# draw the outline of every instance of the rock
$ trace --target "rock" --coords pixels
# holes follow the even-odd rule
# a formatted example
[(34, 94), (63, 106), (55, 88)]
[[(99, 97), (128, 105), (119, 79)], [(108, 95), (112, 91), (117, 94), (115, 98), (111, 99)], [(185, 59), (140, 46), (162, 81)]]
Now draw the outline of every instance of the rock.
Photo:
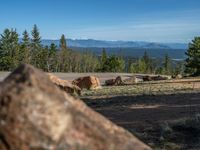
[(143, 78), (139, 77), (135, 77), (136, 79), (135, 78), (135, 83), (143, 82)]
[(77, 79), (76, 79), (71, 83), (77, 86), (81, 89), (86, 89), (90, 90), (99, 89), (101, 88), (101, 86), (100, 82), (98, 78), (94, 76), (88, 76), (84, 77), (81, 77)]
[(153, 76), (152, 79), (154, 81), (167, 80), (169, 79), (168, 76), (163, 76), (157, 75), (159, 76)]
[(114, 79), (110, 79), (105, 81), (105, 85), (110, 86), (120, 86), (127, 85), (131, 85), (141, 82), (143, 82), (143, 77), (137, 76), (127, 76), (129, 77), (125, 76), (119, 76)]
[(123, 81), (121, 76), (119, 76), (114, 79), (110, 79), (105, 81), (105, 85), (110, 86), (118, 86), (123, 85)]
[(105, 85), (110, 86), (117, 86), (130, 85), (144, 81), (143, 80), (143, 78), (140, 78), (135, 76), (127, 77), (123, 77), (123, 78), (120, 76), (119, 76), (115, 79), (110, 79), (105, 81)]
[(143, 78), (135, 77), (137, 76), (133, 76), (128, 78), (124, 80), (123, 79), (124, 84), (129, 85), (135, 84), (136, 83), (143, 82)]
[(167, 80), (171, 80), (172, 78), (172, 76), (166, 76), (167, 78)]
[(182, 79), (184, 77), (180, 74), (179, 74), (174, 77), (177, 79)]
[(143, 81), (154, 81), (167, 80), (171, 79), (171, 77), (169, 76), (164, 76), (156, 75), (158, 76), (153, 75), (155, 76), (151, 75), (152, 76), (148, 75), (147, 76), (143, 76)]
[(164, 80), (168, 80), (172, 79), (172, 76), (168, 75), (160, 75), (160, 78), (161, 76)]
[(51, 81), (61, 89), (70, 94), (78, 93), (76, 94), (81, 95), (81, 90), (78, 86), (74, 85), (68, 81), (67, 80), (63, 80), (51, 74), (48, 74)]
[(110, 79), (105, 81), (105, 85), (110, 86), (116, 85), (115, 84), (115, 79)]
[(143, 76), (143, 81), (152, 81), (152, 77), (147, 75), (148, 76)]
[(115, 80), (115, 85), (119, 86), (122, 85), (123, 85), (123, 81), (121, 76), (118, 76)]
[(3, 150), (149, 150), (150, 148), (144, 144), (126, 130), (117, 126), (105, 118), (88, 107), (81, 101), (72, 97), (55, 86), (50, 80), (47, 75), (29, 65), (22, 65), (8, 76), (0, 85), (0, 149)]

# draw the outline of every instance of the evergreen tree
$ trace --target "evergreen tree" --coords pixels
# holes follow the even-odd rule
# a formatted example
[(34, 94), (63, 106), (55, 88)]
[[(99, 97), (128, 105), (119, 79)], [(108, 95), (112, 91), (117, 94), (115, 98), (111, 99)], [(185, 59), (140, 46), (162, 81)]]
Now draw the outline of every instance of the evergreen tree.
[(104, 48), (103, 47), (101, 58), (101, 65), (100, 69), (103, 73), (105, 70), (109, 70), (105, 67), (107, 67), (106, 64), (105, 64), (108, 58), (107, 57), (106, 49)]
[(191, 41), (193, 42), (189, 43), (189, 48), (187, 52), (186, 53), (187, 57), (186, 62), (185, 68), (186, 66), (186, 73), (188, 73), (192, 74), (196, 76), (196, 75), (200, 75), (200, 37), (196, 37)]
[(139, 59), (136, 61), (137, 62), (131, 64), (130, 68), (130, 72), (133, 73), (146, 73), (146, 69), (147, 71), (146, 67), (147, 69), (145, 61), (143, 58), (143, 57)]
[(83, 55), (82, 53), (81, 68), (82, 68), (81, 72), (93, 72), (97, 70), (95, 69), (99, 67), (98, 64), (99, 64), (98, 60), (90, 51), (86, 51)]
[(171, 74), (171, 60), (169, 56), (167, 55), (169, 54), (166, 54), (164, 59), (163, 68), (164, 66), (163, 70), (164, 68), (163, 73), (168, 75)]
[(45, 71), (49, 71), (48, 68), (48, 61), (49, 51), (48, 46), (43, 47), (45, 48), (40, 48), (37, 54), (37, 67)]
[(147, 51), (145, 51), (143, 57), (142, 58), (147, 66), (149, 65), (150, 61), (149, 55), (148, 55)]
[(10, 29), (5, 29), (3, 33), (2, 35), (1, 33), (0, 44), (0, 66), (1, 70), (8, 70), (10, 71), (14, 69), (19, 63), (18, 59), (19, 53), (19, 47), (18, 40), (19, 40), (18, 36), (19, 36), (16, 30)]
[(129, 69), (129, 73), (139, 73), (138, 69), (139, 71), (138, 67), (138, 64), (136, 63), (131, 63)]
[(30, 40), (28, 32), (25, 30), (23, 33), (22, 44), (21, 42), (20, 53), (19, 51), (20, 55), (20, 58), (19, 59), (21, 63), (24, 63), (29, 64), (30, 62)]
[(122, 58), (112, 55), (114, 56), (109, 57), (106, 61), (103, 69), (104, 72), (124, 72), (125, 68), (125, 62)]
[(164, 74), (164, 70), (163, 67), (158, 67), (157, 69), (156, 67), (155, 73), (158, 74)]
[(102, 51), (101, 61), (102, 65), (106, 62), (107, 58), (107, 56), (106, 49), (104, 47)]
[(131, 71), (132, 67), (132, 65), (133, 63), (131, 59), (128, 59), (128, 68), (127, 66), (128, 70), (127, 68), (128, 72), (128, 73), (132, 73), (132, 69)]
[(151, 71), (151, 66), (150, 62), (151, 64), (150, 58), (147, 52), (148, 51), (145, 51), (141, 61), (140, 62), (143, 68), (141, 68), (143, 73), (150, 73)]
[(60, 49), (63, 50), (67, 49), (67, 45), (65, 36), (64, 33), (61, 37), (60, 42)]
[(181, 74), (182, 75), (184, 71), (184, 65), (182, 61), (181, 62), (177, 62), (175, 67), (173, 71), (173, 75), (177, 76), (177, 75)]
[[(0, 70), (12, 71), (20, 63), (30, 63), (36, 67), (45, 70), (43, 71), (66, 72), (92, 72), (97, 71), (97, 68), (100, 68), (100, 63), (99, 59), (95, 55), (88, 51), (83, 53), (76, 52), (67, 48), (66, 38), (63, 34), (60, 41), (60, 47), (58, 48), (53, 43), (49, 46), (43, 47), (41, 43), (41, 39), (39, 31), (35, 24), (31, 33), (32, 36), (30, 40), (27, 30), (23, 32), (22, 42), (19, 44), (17, 31), (12, 29), (11, 30), (7, 29), (4, 30), (3, 34), (0, 35)], [(112, 58), (108, 61), (106, 56), (105, 62), (106, 60), (110, 66), (115, 66), (114, 71), (120, 71), (118, 72), (124, 71), (124, 66), (125, 64), (123, 59), (119, 57)], [(108, 69), (109, 72), (113, 70)]]
[(57, 46), (53, 43), (51, 43), (49, 50), (50, 52), (50, 56), (54, 55), (53, 56), (55, 55), (57, 50)]
[(39, 67), (39, 61), (38, 63), (39, 59), (39, 54), (42, 47), (41, 44), (41, 39), (38, 27), (37, 26), (36, 24), (35, 26), (34, 24), (33, 29), (31, 33), (32, 37), (31, 42), (31, 64), (35, 66), (35, 67)]
[(33, 29), (31, 33), (32, 37), (31, 42), (32, 40), (32, 45), (36, 48), (40, 47), (41, 45), (40, 46), (41, 42), (41, 38), (40, 35), (39, 30), (36, 24), (33, 26)]
[(70, 52), (68, 51), (67, 46), (65, 35), (62, 35), (60, 39), (60, 44), (58, 45), (60, 45), (59, 60), (59, 71), (64, 72), (68, 72), (69, 70), (69, 61), (70, 63), (69, 58), (70, 57), (69, 54)]
[(147, 67), (145, 62), (144, 59), (139, 59), (138, 64), (138, 72), (141, 73), (146, 73)]
[(30, 40), (29, 35), (26, 29), (23, 33), (23, 37), (22, 40), (24, 45), (28, 46), (30, 44)]
[(49, 50), (48, 62), (47, 63), (49, 73), (50, 71), (54, 72), (52, 71), (57, 71), (56, 68), (58, 64), (57, 51), (57, 46), (53, 43), (51, 43)]

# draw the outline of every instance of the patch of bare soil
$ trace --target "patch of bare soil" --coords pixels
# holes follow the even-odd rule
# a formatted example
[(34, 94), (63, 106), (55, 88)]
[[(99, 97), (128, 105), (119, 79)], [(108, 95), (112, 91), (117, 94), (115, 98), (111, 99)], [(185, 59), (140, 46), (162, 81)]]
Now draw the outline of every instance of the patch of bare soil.
[(197, 137), (199, 133), (192, 130), (193, 129), (185, 130), (180, 130), (177, 128), (171, 128), (170, 123), (174, 122), (181, 119), (190, 118), (196, 114), (200, 114), (200, 93), (185, 93), (181, 94), (162, 95), (152, 96), (114, 96), (107, 98), (97, 98), (93, 99), (89, 98), (85, 98), (84, 101), (91, 107), (108, 118), (112, 121), (121, 126), (127, 129), (138, 136), (141, 139), (147, 143), (155, 148), (158, 147), (162, 149), (200, 149), (199, 140)]

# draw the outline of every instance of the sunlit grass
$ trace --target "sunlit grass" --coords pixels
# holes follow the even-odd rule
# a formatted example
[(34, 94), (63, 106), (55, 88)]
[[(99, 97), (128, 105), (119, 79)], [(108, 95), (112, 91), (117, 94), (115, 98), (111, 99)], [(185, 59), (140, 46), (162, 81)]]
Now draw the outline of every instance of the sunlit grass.
[(168, 93), (173, 94), (173, 93), (175, 94), (179, 92), (191, 91), (195, 90), (199, 90), (199, 88), (194, 88), (193, 83), (189, 84), (177, 83), (166, 83), (154, 84), (148, 83), (150, 84), (139, 84), (124, 86), (103, 86), (102, 89), (87, 91), (89, 90), (83, 90), (82, 92), (82, 96), (103, 96), (122, 95), (149, 95), (166, 94)]

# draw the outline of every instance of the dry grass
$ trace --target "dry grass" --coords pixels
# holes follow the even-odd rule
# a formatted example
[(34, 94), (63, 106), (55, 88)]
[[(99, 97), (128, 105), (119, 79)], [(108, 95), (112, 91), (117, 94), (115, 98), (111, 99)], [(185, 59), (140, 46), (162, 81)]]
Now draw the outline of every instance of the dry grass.
[(184, 82), (180, 83), (166, 82), (168, 83), (163, 82), (153, 83), (149, 82), (149, 83), (138, 84), (125, 86), (103, 86), (103, 88), (102, 89), (89, 91), (85, 90), (82, 92), (82, 96), (105, 96), (124, 95), (150, 95), (169, 94), (176, 94), (180, 92), (180, 93), (193, 91), (197, 90), (196, 91), (200, 90), (200, 82)]
[[(175, 121), (168, 123), (165, 122), (163, 125), (162, 124), (160, 130), (161, 136), (160, 141), (161, 145), (160, 149), (180, 150), (182, 149), (180, 145), (181, 141), (187, 140), (186, 141), (191, 145), (193, 145), (189, 148), (194, 149), (199, 149), (200, 145), (200, 137), (199, 139), (200, 131), (200, 115), (198, 114), (195, 115), (195, 116), (179, 119)], [(179, 141), (180, 143), (178, 144)], [(176, 141), (177, 143), (175, 143)], [(178, 140), (175, 140), (176, 139)]]

